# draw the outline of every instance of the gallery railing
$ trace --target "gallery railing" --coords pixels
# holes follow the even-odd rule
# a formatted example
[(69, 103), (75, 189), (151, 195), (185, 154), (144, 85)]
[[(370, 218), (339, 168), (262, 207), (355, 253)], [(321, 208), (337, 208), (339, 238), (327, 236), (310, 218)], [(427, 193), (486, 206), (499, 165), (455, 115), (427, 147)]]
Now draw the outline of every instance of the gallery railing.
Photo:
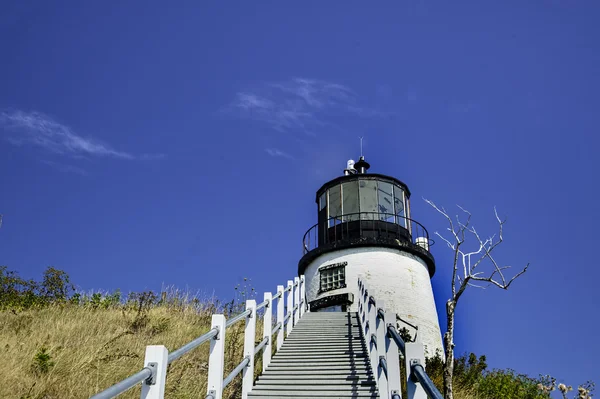
[(358, 240), (362, 238), (389, 239), (408, 241), (427, 250), (433, 243), (429, 236), (427, 229), (417, 221), (400, 215), (377, 212), (360, 212), (346, 214), (330, 218), (314, 225), (308, 229), (303, 238), (303, 253), (305, 254), (323, 245), (348, 240)]

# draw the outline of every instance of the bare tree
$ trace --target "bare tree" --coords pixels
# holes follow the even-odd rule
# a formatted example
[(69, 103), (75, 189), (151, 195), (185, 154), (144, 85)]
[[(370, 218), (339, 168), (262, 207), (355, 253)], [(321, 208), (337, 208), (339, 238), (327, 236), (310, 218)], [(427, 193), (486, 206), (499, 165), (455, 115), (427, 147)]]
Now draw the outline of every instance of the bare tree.
[[(454, 220), (443, 207), (439, 207), (430, 200), (423, 199), (448, 220), (449, 226), (447, 230), (450, 235), (450, 239), (437, 232), (435, 234), (442, 239), (453, 252), (453, 268), (451, 286), (451, 296), (446, 303), (447, 326), (443, 341), (446, 358), (443, 371), (444, 389), (444, 398), (453, 399), (453, 390), (452, 383), (454, 367), (454, 329), (456, 306), (465, 291), (468, 287), (485, 288), (492, 286), (507, 290), (513, 281), (525, 273), (529, 267), (529, 263), (511, 278), (507, 278), (505, 274), (512, 266), (500, 266), (491, 253), (503, 242), (503, 228), (506, 221), (501, 219), (494, 207), (494, 214), (498, 224), (498, 233), (484, 240), (471, 223), (471, 213), (459, 206), (458, 207), (463, 214), (463, 219), (457, 214)], [(467, 237), (474, 238), (476, 250), (468, 252), (463, 248)]]

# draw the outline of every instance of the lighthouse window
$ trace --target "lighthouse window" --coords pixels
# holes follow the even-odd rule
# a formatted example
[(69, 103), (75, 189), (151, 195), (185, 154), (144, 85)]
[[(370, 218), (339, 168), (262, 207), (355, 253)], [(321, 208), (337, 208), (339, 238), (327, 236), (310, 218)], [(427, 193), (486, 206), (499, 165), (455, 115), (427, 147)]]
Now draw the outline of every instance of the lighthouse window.
[(326, 206), (327, 202), (327, 192), (325, 192), (320, 196), (319, 203), (319, 211), (323, 210)]
[(359, 205), (358, 200), (358, 181), (353, 181), (351, 182), (343, 183), (342, 189), (343, 205), (343, 214), (349, 216), (344, 216), (344, 221), (349, 221), (358, 220)]
[[(335, 218), (340, 217), (341, 221), (342, 210), (341, 201), (341, 186), (333, 186), (329, 191), (329, 218)], [(330, 220), (330, 225), (333, 225), (337, 224), (337, 220), (335, 219)]]
[(376, 214), (378, 211), (377, 185), (377, 181), (373, 180), (360, 180), (360, 205), (361, 219), (366, 219), (370, 220), (375, 219)]
[(404, 192), (399, 186), (394, 186), (394, 203), (395, 213), (397, 216), (397, 221), (396, 223), (406, 228), (406, 223), (404, 207)]
[(346, 286), (345, 279), (345, 267), (347, 263), (344, 262), (323, 267), (319, 270), (320, 272), (320, 287), (319, 292), (323, 292), (347, 287)]
[(378, 199), (380, 216), (380, 220), (388, 221), (394, 223), (394, 205), (393, 188), (392, 184), (385, 182), (380, 181), (378, 184)]

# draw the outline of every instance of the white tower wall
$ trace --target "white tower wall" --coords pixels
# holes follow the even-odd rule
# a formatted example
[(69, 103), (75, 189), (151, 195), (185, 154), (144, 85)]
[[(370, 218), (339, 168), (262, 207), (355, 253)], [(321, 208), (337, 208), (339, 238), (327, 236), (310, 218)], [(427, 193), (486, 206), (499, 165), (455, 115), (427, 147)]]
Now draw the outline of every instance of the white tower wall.
[[(332, 295), (350, 293), (354, 294), (354, 302), (348, 311), (357, 311), (358, 290), (357, 279), (361, 277), (374, 297), (384, 300), (388, 312), (395, 312), (398, 316), (412, 324), (419, 326), (417, 340), (424, 344), (427, 356), (433, 356), (438, 349), (442, 352), (442, 340), (429, 273), (425, 262), (416, 256), (396, 249), (381, 247), (357, 247), (337, 250), (320, 255), (308, 265), (304, 272), (306, 280), (306, 295), (309, 302)], [(346, 288), (329, 291), (319, 294), (319, 267), (341, 262), (347, 262), (345, 269)], [(409, 326), (399, 321), (399, 327), (407, 327), (414, 339), (416, 331)]]

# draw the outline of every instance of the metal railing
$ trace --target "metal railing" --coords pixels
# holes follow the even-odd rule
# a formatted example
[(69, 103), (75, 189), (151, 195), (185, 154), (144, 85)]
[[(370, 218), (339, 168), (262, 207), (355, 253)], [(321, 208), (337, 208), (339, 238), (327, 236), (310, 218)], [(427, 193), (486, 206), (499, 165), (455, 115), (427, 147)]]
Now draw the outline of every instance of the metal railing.
[(404, 357), (407, 372), (406, 385), (408, 399), (443, 399), (443, 396), (435, 386), (425, 371), (425, 358), (423, 344), (404, 342), (396, 328), (396, 314), (386, 312), (384, 302), (373, 297), (369, 292), (363, 281), (359, 277), (358, 282), (358, 312), (361, 328), (365, 337), (371, 337), (366, 343), (368, 355), (381, 398), (401, 399), (401, 389), (402, 385), (400, 369), (400, 354)]
[(307, 230), (303, 238), (303, 253), (305, 254), (320, 246), (340, 241), (363, 238), (386, 239), (398, 239), (408, 241), (427, 250), (434, 242), (429, 236), (427, 229), (418, 222), (410, 218), (394, 214), (377, 212), (356, 212), (330, 218), (323, 222), (317, 223)]
[[(264, 293), (264, 301), (257, 305), (256, 300), (247, 300), (245, 311), (227, 320), (223, 314), (214, 314), (212, 318), (211, 329), (206, 333), (171, 353), (162, 345), (146, 346), (144, 366), (140, 371), (95, 395), (90, 399), (106, 399), (115, 397), (142, 383), (141, 399), (164, 399), (167, 369), (168, 365), (206, 342), (210, 342), (210, 352), (208, 364), (207, 399), (221, 399), (225, 387), (238, 375), (242, 372), (242, 398), (246, 399), (253, 388), (255, 357), (262, 351), (262, 371), (264, 372), (270, 363), (273, 352), (273, 336), (276, 335), (276, 352), (280, 349), (285, 339), (307, 311), (304, 275), (287, 282), (287, 287), (277, 285), (277, 292), (274, 296), (271, 292)], [(227, 328), (245, 319), (244, 344), (244, 358), (224, 379), (225, 347), (225, 340)], [(263, 340), (255, 346), (257, 310), (263, 309)], [(273, 300), (277, 300), (275, 310), (276, 323), (273, 327)]]

